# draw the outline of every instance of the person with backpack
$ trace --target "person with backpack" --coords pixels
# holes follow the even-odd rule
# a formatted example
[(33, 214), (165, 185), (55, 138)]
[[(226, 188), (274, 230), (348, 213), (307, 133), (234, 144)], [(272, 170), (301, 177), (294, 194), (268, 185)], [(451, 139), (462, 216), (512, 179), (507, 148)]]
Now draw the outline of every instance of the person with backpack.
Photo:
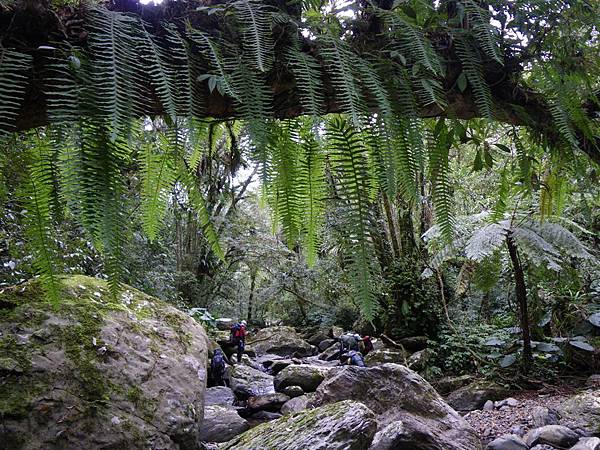
[(342, 364), (345, 365), (349, 365), (361, 367), (366, 367), (363, 356), (360, 352), (354, 350), (350, 350), (349, 352), (343, 355), (343, 359)]
[(237, 362), (240, 363), (242, 358), (242, 355), (244, 351), (246, 334), (246, 321), (242, 320), (241, 322), (234, 324), (231, 328), (231, 334), (230, 339), (232, 343), (236, 345), (237, 349)]
[(210, 373), (212, 381), (214, 386), (227, 386), (224, 378), (225, 370), (225, 358), (221, 349), (215, 349), (213, 355), (210, 368)]
[(363, 355), (365, 356), (370, 352), (374, 350), (374, 347), (372, 342), (370, 336), (367, 335), (362, 338), (360, 342), (361, 346), (360, 350)]

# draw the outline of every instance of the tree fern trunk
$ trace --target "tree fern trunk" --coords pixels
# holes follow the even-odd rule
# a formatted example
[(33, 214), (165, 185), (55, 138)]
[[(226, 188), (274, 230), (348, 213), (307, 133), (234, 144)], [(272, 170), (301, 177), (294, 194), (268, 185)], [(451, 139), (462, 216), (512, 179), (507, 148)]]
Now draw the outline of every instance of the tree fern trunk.
[(515, 293), (519, 309), (520, 323), (522, 331), (523, 343), (523, 352), (522, 357), (523, 369), (526, 373), (530, 367), (532, 360), (532, 355), (530, 329), (527, 300), (527, 293), (523, 269), (520, 260), (517, 247), (510, 233), (506, 240), (508, 251), (511, 259), (513, 274), (515, 282)]

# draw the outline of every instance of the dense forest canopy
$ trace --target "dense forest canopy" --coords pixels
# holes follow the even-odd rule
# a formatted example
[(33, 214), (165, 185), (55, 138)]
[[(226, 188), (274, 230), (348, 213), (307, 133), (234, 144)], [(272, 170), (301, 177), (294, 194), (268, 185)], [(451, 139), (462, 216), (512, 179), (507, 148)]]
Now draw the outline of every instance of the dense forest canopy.
[[(430, 263), (421, 235), (435, 223), (442, 241), (452, 244), (464, 214), (475, 212), (456, 201), (455, 168), (498, 171), (485, 208), (495, 234), (479, 237), (493, 246), (474, 255), (479, 264), (506, 240), (517, 280), (522, 269), (513, 244), (520, 239), (540, 263), (559, 268), (559, 249), (539, 243), (551, 238), (514, 222), (523, 218), (552, 219), (561, 215), (574, 180), (593, 179), (600, 161), (599, 30), (600, 3), (592, 1), (479, 1), (475, 0), (339, 1), (300, 0), (168, 1), (146, 5), (134, 0), (91, 1), (1, 0), (0, 5), (0, 127), (2, 135), (5, 194), (16, 194), (26, 211), (26, 233), (36, 269), (55, 301), (57, 268), (56, 224), (65, 220), (82, 225), (94, 250), (104, 255), (103, 272), (109, 275), (115, 293), (126, 271), (123, 260), (132, 217), (140, 210), (144, 234), (154, 242), (159, 236), (167, 205), (186, 204), (184, 212), (196, 222), (190, 236), (200, 229), (206, 241), (202, 261), (193, 272), (199, 278), (237, 254), (236, 245), (224, 241), (226, 224), (251, 181), (240, 181), (237, 169), (255, 167), (263, 185), (261, 196), (284, 235), (288, 251), (303, 255), (309, 267), (338, 247), (342, 250), (342, 265), (369, 321), (390, 307), (376, 279), (391, 283), (397, 296), (402, 284), (392, 274), (414, 268), (410, 283), (425, 291), (420, 274), (434, 274), (449, 252)], [(126, 199), (132, 189), (140, 192), (139, 205), (129, 212)], [(577, 244), (561, 230), (553, 229), (568, 252)], [(404, 301), (397, 308), (406, 316), (420, 305)], [(256, 261), (247, 264), (254, 281), (259, 270)], [(177, 265), (185, 265), (185, 249), (180, 245)], [(568, 253), (589, 260), (587, 250)], [(24, 167), (20, 174), (8, 172), (17, 163)]]

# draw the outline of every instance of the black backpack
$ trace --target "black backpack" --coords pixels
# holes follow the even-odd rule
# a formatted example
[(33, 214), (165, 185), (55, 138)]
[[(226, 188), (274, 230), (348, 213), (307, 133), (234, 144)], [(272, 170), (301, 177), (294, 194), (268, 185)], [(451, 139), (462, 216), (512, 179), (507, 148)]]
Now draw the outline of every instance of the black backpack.
[(215, 353), (212, 359), (211, 365), (211, 369), (213, 373), (220, 373), (224, 372), (225, 366), (225, 362), (222, 354), (220, 353)]

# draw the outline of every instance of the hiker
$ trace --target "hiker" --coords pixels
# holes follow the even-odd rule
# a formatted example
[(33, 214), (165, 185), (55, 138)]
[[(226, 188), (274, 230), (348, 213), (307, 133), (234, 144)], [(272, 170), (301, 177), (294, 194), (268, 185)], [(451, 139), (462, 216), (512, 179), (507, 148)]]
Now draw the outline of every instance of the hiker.
[(365, 356), (374, 349), (373, 343), (372, 342), (370, 336), (366, 335), (360, 341), (360, 349), (361, 353)]
[(349, 350), (359, 351), (359, 346), (360, 336), (354, 333), (349, 332), (341, 336), (340, 340), (342, 348), (342, 351), (351, 351)]
[(349, 352), (343, 355), (343, 357), (342, 364), (347, 365), (351, 365), (361, 367), (366, 367), (364, 361), (363, 355), (359, 352), (354, 350), (350, 350)]
[(245, 345), (246, 329), (246, 321), (242, 320), (241, 322), (234, 324), (231, 328), (231, 334), (230, 338), (231, 342), (237, 346), (237, 362), (240, 363), (243, 355)]
[(227, 386), (224, 378), (225, 370), (225, 359), (221, 349), (215, 349), (213, 355), (210, 368), (210, 373), (213, 384), (213, 386)]

